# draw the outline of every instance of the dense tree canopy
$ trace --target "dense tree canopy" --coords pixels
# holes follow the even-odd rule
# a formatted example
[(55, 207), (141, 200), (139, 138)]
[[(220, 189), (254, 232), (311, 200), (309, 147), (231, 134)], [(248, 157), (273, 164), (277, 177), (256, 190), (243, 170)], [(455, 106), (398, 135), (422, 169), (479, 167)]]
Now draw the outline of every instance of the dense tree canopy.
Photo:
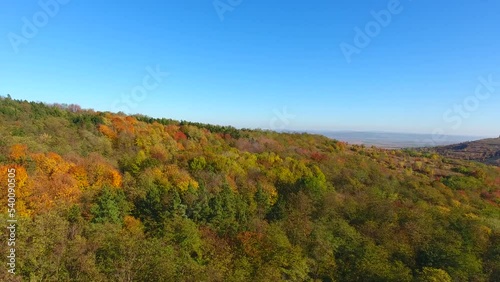
[[(281, 133), (259, 130), (240, 130), (230, 127), (84, 110), (76, 105), (52, 105), (9, 99), (0, 97), (0, 186), (7, 187), (7, 169), (16, 168), (16, 205), (18, 221), (17, 264), (15, 277), (0, 267), (0, 281), (46, 280), (51, 281), (500, 281), (500, 168), (472, 162), (448, 159), (434, 153), (405, 150), (387, 150), (347, 144), (318, 135)], [(0, 193), (7, 208), (7, 190), (2, 188)], [(6, 208), (2, 208), (2, 222), (7, 220)], [(0, 252), (7, 254), (7, 244), (1, 244)]]

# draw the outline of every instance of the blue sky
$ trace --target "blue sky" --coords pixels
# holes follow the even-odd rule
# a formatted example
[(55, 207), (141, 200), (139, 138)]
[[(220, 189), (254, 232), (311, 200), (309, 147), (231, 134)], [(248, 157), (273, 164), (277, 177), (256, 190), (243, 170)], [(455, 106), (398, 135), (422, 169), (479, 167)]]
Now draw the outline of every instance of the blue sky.
[[(10, 94), (13, 98), (47, 102), (72, 103), (102, 111), (117, 111), (243, 127), (300, 130), (359, 130), (497, 136), (500, 132), (500, 38), (497, 33), (500, 22), (500, 1), (439, 1), (423, 0), (357, 1), (339, 0), (335, 1), (203, 0), (132, 1), (60, 0), (27, 1), (23, 0), (2, 0), (0, 6), (0, 96)], [(156, 81), (150, 72), (157, 72)]]

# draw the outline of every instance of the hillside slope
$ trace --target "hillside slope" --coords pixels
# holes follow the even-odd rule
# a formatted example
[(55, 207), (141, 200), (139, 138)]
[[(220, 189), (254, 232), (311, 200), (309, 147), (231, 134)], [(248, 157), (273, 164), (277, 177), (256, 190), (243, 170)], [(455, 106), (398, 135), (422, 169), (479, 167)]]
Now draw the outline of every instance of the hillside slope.
[(500, 166), (500, 137), (498, 138), (492, 138), (468, 142), (452, 145), (435, 147), (429, 150), (439, 153), (444, 156), (457, 159), (472, 160), (478, 161), (484, 163), (493, 165)]
[[(316, 135), (279, 133), (259, 130), (239, 130), (235, 128), (84, 110), (74, 105), (53, 105), (0, 98), (0, 184), (7, 186), (9, 169), (15, 169), (16, 216), (18, 229), (16, 240), (16, 276), (9, 274), (6, 267), (0, 268), (0, 281), (48, 280), (53, 281), (500, 281), (500, 168), (467, 161), (444, 158), (438, 154), (411, 150), (387, 150), (347, 144)], [(7, 207), (7, 189), (1, 188), (2, 206)], [(8, 219), (7, 208), (2, 208), (0, 216), (3, 223)], [(7, 244), (0, 244), (0, 252), (8, 254)]]

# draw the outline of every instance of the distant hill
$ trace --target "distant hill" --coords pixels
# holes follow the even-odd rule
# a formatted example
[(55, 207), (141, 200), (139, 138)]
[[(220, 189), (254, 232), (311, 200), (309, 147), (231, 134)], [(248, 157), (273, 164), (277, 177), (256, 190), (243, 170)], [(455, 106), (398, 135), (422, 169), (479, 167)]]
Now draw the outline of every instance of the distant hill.
[(500, 138), (490, 138), (476, 141), (466, 142), (461, 143), (452, 145), (434, 147), (432, 150), (444, 156), (457, 159), (472, 160), (482, 162), (482, 163), (500, 166)]

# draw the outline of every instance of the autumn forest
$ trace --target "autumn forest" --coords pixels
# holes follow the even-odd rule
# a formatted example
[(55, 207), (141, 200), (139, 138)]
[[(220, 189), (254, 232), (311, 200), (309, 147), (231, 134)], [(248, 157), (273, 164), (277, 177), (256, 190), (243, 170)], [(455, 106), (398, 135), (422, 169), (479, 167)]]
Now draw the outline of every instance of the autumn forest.
[[(390, 150), (349, 144), (318, 135), (244, 129), (137, 115), (92, 111), (75, 105), (53, 104), (15, 100), (10, 97), (0, 97), (0, 166), (1, 222), (8, 221), (8, 170), (15, 168), (17, 229), (16, 238), (16, 274), (7, 273), (8, 267), (0, 267), (0, 281), (500, 281), (500, 167), (444, 157), (436, 153), (411, 150)], [(2, 228), (2, 265), (6, 266), (8, 229)]]

